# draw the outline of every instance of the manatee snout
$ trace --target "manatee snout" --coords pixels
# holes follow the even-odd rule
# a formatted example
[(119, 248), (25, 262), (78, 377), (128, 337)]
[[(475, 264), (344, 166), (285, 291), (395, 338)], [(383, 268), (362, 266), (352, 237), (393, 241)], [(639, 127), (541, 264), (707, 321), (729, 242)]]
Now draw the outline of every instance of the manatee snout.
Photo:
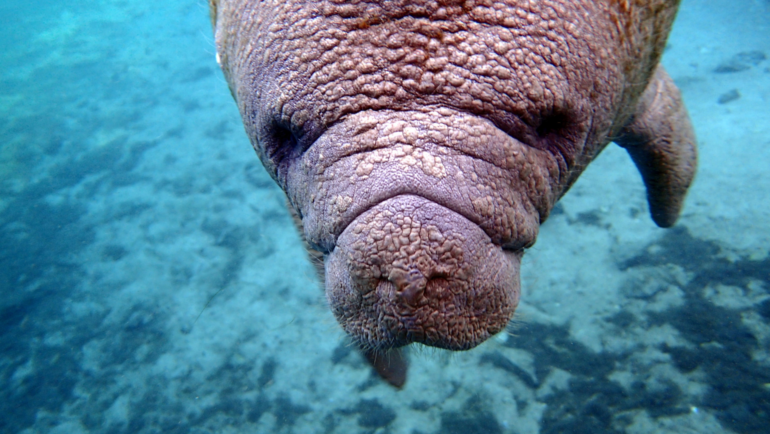
[(506, 327), (516, 308), (519, 298), (519, 270), (521, 251), (508, 251), (495, 244), (479, 226), (448, 208), (417, 195), (400, 195), (381, 202), (354, 219), (340, 234), (335, 248), (326, 260), (326, 294), (335, 315), (346, 331), (365, 348), (389, 349), (417, 342), (431, 346), (455, 350), (470, 349)]

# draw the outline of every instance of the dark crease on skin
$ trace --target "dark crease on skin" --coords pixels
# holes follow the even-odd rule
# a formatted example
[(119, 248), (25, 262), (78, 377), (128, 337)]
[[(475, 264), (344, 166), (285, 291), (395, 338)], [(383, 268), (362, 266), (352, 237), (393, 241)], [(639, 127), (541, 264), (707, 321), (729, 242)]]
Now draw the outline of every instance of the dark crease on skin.
[[(544, 139), (537, 137), (536, 127), (528, 124), (514, 113), (503, 117), (495, 117), (487, 113), (475, 113), (467, 111), (461, 107), (449, 104), (441, 105), (428, 105), (421, 107), (427, 111), (437, 108), (448, 108), (460, 113), (471, 113), (489, 121), (498, 129), (515, 141), (531, 148), (543, 151), (547, 151), (559, 157), (564, 163), (562, 170), (567, 173), (571, 167), (571, 163), (564, 150)], [(508, 168), (500, 166), (496, 162), (477, 154), (472, 153), (473, 149), (462, 150), (444, 146), (449, 149), (470, 157), (477, 159), (505, 170)], [(350, 153), (342, 153), (338, 156), (340, 160), (346, 157), (387, 147), (387, 145), (352, 150)], [(337, 124), (343, 123), (348, 119), (348, 114), (327, 126), (327, 131)], [(363, 134), (377, 127), (372, 125), (355, 132), (354, 136)], [(588, 136), (584, 134), (583, 138), (578, 147), (585, 147)], [(324, 169), (328, 169), (334, 162), (330, 162), (328, 165), (320, 164)], [(408, 112), (413, 110), (395, 110), (389, 109), (386, 111), (395, 111)], [(303, 154), (309, 150), (312, 144), (303, 150)], [(592, 115), (588, 122), (590, 126), (593, 122)], [(354, 115), (362, 112), (349, 113), (349, 115)], [(315, 137), (313, 144), (317, 141), (318, 137)]]
[[(433, 198), (410, 192), (394, 192), (393, 194), (386, 196), (381, 200), (368, 203), (367, 207), (362, 209), (358, 212), (343, 220), (343, 231), (346, 228), (361, 215), (364, 214), (381, 203), (399, 196), (406, 195), (411, 195), (423, 198), (446, 208), (462, 216), (481, 227), (484, 222), (482, 221), (474, 221), (475, 216), (471, 215), (466, 215), (458, 210), (454, 210), (450, 205), (444, 203), (438, 198)], [(324, 253), (329, 253), (334, 250), (334, 244), (329, 251), (325, 250), (322, 246), (312, 246), (315, 248)], [(522, 249), (508, 248), (498, 245), (501, 249), (514, 252)]]
[[(348, 157), (390, 147), (390, 144), (386, 144), (378, 145), (377, 142), (372, 142), (364, 146), (356, 146), (349, 151), (342, 151), (334, 155), (334, 158), (325, 158), (323, 162), (318, 162), (319, 172), (324, 173), (335, 164)], [(510, 170), (510, 168), (500, 165), (499, 162), (493, 160), (492, 156), (486, 157), (479, 152), (473, 151), (484, 151), (484, 149), (467, 148), (463, 149), (438, 143), (430, 143), (430, 145), (443, 148), (456, 153), (473, 159), (478, 160), (503, 170)], [(551, 154), (560, 156), (565, 162), (567, 158), (563, 156), (563, 150), (559, 149), (544, 149), (540, 147), (529, 144), (512, 134), (496, 126), (498, 130), (502, 132), (515, 143), (523, 145), (539, 151), (549, 151)], [(378, 126), (372, 125), (355, 132), (352, 138), (378, 128)], [(584, 135), (583, 139), (580, 143), (579, 147), (583, 147), (588, 136)], [(465, 113), (453, 107), (442, 107), (455, 109), (458, 114)], [(418, 148), (422, 148), (414, 144), (409, 145)], [(495, 124), (492, 120), (487, 119), (490, 123)], [(424, 113), (430, 113), (433, 111), (428, 110)], [(309, 151), (309, 146), (303, 153)], [(403, 110), (404, 114), (410, 110)], [(387, 112), (393, 112), (393, 110), (387, 110)], [(482, 120), (487, 118), (480, 117)]]
[[(386, 144), (379, 146), (372, 144), (372, 147), (354, 149), (350, 152), (340, 153), (334, 161), (329, 161), (329, 164), (319, 164), (322, 175), (326, 175), (327, 171), (333, 168), (334, 165), (338, 163), (342, 163), (345, 159), (359, 155), (370, 153), (376, 150), (389, 148), (392, 145)], [(455, 153), (455, 155), (449, 154), (442, 154), (448, 157), (457, 156), (462, 156), (491, 165), (501, 170), (510, 170), (505, 167), (501, 166), (497, 163), (478, 154), (471, 153), (466, 150), (457, 149), (450, 146), (435, 143), (431, 145), (437, 148), (443, 148)], [(409, 145), (418, 149), (425, 150), (425, 148), (413, 145)]]
[[(467, 213), (453, 207), (451, 204), (443, 200), (437, 195), (425, 195), (418, 191), (412, 191), (407, 185), (404, 190), (392, 190), (391, 194), (386, 196), (381, 196), (382, 200), (368, 204), (366, 208), (356, 214), (342, 220), (343, 231), (345, 227), (346, 227), (360, 215), (367, 211), (379, 203), (397, 196), (405, 194), (409, 194), (425, 198), (459, 214), (476, 224), (482, 227), (484, 221), (480, 219), (481, 216), (474, 215), (473, 213)], [(487, 161), (472, 156), (464, 155), (467, 157), (487, 163)]]
[[(407, 185), (399, 185), (390, 190), (388, 194), (382, 195), (378, 195), (375, 200), (367, 201), (363, 207), (356, 207), (354, 204), (355, 213), (346, 213), (340, 217), (340, 232), (350, 225), (357, 217), (384, 201), (400, 195), (412, 195), (424, 198), (455, 212), (481, 227), (494, 227), (494, 225), (486, 225), (491, 222), (494, 223), (491, 216), (485, 220), (481, 214), (468, 212), (464, 212), (461, 207), (458, 207), (445, 200), (438, 194), (425, 194), (430, 192), (421, 191)], [(494, 243), (507, 250), (518, 250), (522, 247), (528, 247), (528, 244), (524, 245), (519, 244), (512, 246), (507, 243)], [(314, 245), (314, 247), (324, 251), (331, 251), (334, 247), (328, 248)]]

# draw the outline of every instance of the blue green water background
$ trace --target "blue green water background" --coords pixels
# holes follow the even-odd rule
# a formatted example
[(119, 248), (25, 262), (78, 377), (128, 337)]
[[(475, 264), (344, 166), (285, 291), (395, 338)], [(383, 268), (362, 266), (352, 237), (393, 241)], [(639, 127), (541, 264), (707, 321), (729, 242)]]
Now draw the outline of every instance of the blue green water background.
[(555, 210), (522, 265), (522, 305), (508, 331), (472, 351), (458, 354), (419, 349), (410, 353), (410, 379), (399, 392), (380, 382), (344, 337), (326, 306), (322, 290), (284, 207), (284, 196), (262, 169), (244, 133), (239, 116), (217, 64), (206, 4), (200, 1), (88, 0), (77, 2), (44, 1), (0, 3), (0, 403), (1, 433), (614, 433), (770, 433), (770, 35), (770, 1), (685, 0), (663, 61), (684, 94), (699, 138), (701, 157), (699, 173), (678, 226), (670, 230), (657, 229), (647, 216), (643, 186), (626, 154), (612, 146), (596, 161)]

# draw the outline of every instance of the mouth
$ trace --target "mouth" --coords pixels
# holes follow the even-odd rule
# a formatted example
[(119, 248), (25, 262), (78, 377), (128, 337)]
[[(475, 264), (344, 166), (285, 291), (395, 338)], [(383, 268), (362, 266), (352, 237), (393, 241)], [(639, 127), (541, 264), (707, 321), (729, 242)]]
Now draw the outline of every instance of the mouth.
[(383, 350), (414, 343), (454, 350), (469, 350), (506, 327), (517, 305), (519, 297), (519, 267), (521, 252), (506, 251), (496, 244), (474, 223), (453, 211), (422, 197), (411, 195), (399, 195), (380, 203), (358, 216), (339, 236), (337, 246), (326, 260), (326, 294), (335, 316), (348, 334), (364, 348)]

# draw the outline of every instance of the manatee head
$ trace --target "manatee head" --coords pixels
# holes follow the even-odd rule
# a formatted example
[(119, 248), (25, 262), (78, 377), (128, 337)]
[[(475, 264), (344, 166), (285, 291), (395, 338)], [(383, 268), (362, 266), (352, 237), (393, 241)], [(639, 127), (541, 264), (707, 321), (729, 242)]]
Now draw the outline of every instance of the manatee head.
[(268, 171), (285, 191), (310, 248), (323, 252), (327, 301), (344, 329), (364, 347), (383, 350), (415, 342), (455, 350), (470, 349), (506, 327), (520, 299), (519, 268), (523, 250), (532, 245), (551, 208), (587, 165), (627, 121), (658, 60), (677, 4), (672, 1), (650, 1), (647, 6), (629, 6), (629, 2), (564, 0), (523, 1), (401, 0), (361, 1), (319, 0), (211, 1), (218, 56), (253, 145)]

